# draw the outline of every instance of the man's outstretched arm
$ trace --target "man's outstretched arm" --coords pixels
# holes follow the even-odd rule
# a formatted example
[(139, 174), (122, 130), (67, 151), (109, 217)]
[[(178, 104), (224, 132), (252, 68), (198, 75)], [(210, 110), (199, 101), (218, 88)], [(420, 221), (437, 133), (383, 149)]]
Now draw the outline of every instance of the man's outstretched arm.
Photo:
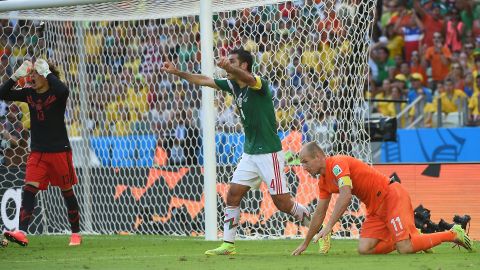
[(184, 79), (193, 84), (210, 87), (216, 89), (220, 89), (215, 83), (214, 79), (200, 74), (193, 74), (188, 72), (184, 72), (177, 69), (171, 62), (167, 61), (168, 62), (164, 62), (162, 68), (161, 66), (161, 71), (164, 72), (172, 74), (178, 76), (183, 79)]

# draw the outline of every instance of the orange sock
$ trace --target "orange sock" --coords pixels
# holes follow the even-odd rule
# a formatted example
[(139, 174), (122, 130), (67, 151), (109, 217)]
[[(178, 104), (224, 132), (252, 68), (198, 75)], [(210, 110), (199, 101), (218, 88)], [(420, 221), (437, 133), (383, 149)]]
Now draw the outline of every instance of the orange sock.
[(377, 245), (375, 246), (373, 254), (387, 254), (391, 252), (396, 249), (395, 244), (396, 243), (392, 240), (388, 240), (390, 241), (379, 241)]
[(441, 232), (429, 234), (424, 234), (412, 235), (411, 238), (411, 242), (414, 252), (416, 252), (429, 249), (438, 245), (443, 242), (452, 242), (455, 238), (455, 234), (450, 231), (444, 231), (446, 232)]

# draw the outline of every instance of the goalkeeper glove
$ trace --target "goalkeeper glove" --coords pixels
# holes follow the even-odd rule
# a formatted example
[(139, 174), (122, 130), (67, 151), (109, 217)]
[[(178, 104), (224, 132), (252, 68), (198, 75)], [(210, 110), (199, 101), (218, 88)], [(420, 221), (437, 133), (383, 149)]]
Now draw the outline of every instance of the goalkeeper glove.
[(16, 82), (19, 79), (24, 77), (28, 75), (31, 71), (32, 67), (32, 63), (29, 61), (24, 61), (20, 67), (15, 71), (11, 77), (12, 80)]
[(46, 60), (42, 59), (37, 59), (35, 62), (34, 67), (38, 74), (39, 74), (46, 78), (48, 74), (52, 73), (51, 72), (49, 68), (49, 66)]

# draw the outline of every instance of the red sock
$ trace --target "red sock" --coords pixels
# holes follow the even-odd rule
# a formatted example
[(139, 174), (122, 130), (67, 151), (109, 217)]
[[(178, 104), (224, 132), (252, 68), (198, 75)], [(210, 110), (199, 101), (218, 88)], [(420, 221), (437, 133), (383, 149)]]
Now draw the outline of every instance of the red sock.
[(430, 248), (434, 247), (442, 243), (443, 242), (452, 242), (455, 238), (455, 234), (450, 231), (446, 231), (444, 232), (440, 232), (429, 234), (424, 234), (412, 235), (411, 237), (411, 241), (412, 247), (414, 252), (416, 252), (429, 249)]
[(388, 240), (390, 241), (379, 241), (377, 245), (375, 246), (373, 254), (387, 254), (391, 252), (396, 249), (395, 244), (396, 243), (392, 240)]

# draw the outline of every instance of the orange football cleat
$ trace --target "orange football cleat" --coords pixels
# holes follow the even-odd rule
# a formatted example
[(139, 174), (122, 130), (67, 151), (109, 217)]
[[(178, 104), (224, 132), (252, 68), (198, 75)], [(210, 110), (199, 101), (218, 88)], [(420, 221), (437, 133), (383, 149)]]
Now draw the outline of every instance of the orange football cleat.
[(24, 232), (16, 230), (17, 231), (5, 231), (4, 234), (5, 238), (22, 246), (27, 246), (28, 244), (28, 240)]
[(82, 238), (80, 234), (76, 233), (72, 233), (70, 240), (69, 246), (77, 246), (81, 244), (82, 240)]

